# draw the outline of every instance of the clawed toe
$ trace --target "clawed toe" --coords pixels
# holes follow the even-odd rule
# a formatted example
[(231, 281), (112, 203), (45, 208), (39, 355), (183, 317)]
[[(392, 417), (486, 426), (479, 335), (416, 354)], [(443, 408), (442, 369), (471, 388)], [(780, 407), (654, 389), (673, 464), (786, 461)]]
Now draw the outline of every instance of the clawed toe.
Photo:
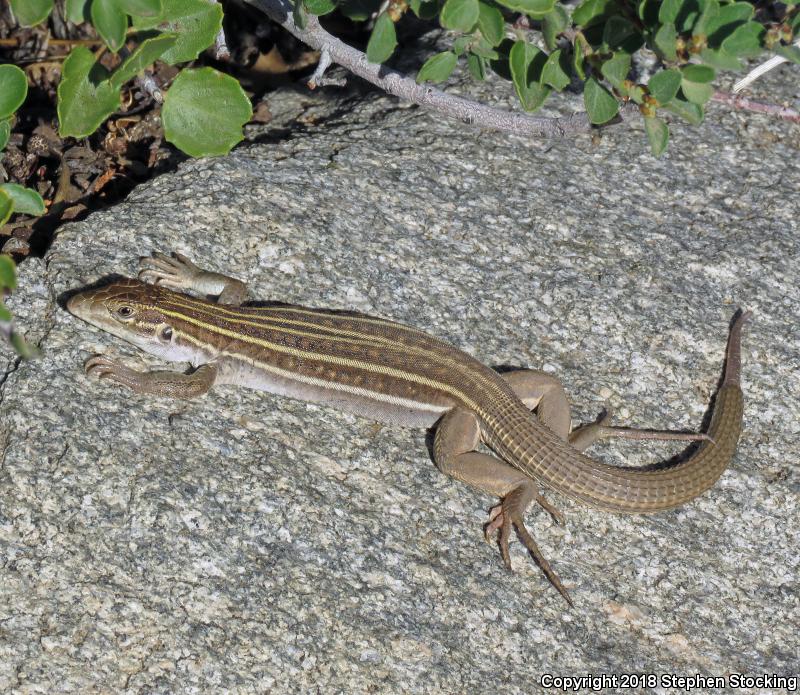
[(185, 289), (191, 287), (193, 278), (201, 271), (197, 266), (186, 257), (178, 253), (171, 257), (155, 251), (151, 256), (140, 257), (139, 262), (140, 270), (137, 277), (144, 282), (167, 287), (173, 289)]
[(516, 528), (520, 540), (533, 557), (551, 584), (555, 587), (570, 606), (574, 605), (566, 589), (541, 552), (532, 536), (524, 525), (522, 515), (529, 502), (535, 500), (549, 513), (558, 524), (563, 525), (564, 521), (563, 515), (541, 496), (538, 492), (532, 493), (529, 488), (521, 486), (504, 497), (501, 503), (492, 508), (489, 515), (489, 520), (485, 527), (485, 536), (488, 541), (494, 533), (499, 530), (498, 543), (503, 561), (508, 571), (512, 570), (509, 547), (510, 534), (512, 526)]

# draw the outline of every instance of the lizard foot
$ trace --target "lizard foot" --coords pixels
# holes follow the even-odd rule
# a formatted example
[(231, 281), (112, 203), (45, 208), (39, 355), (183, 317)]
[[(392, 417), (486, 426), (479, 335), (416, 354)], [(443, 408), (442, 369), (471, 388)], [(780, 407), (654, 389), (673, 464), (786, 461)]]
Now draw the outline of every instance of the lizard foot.
[(174, 258), (158, 252), (153, 252), (152, 256), (140, 257), (140, 271), (138, 275), (140, 280), (175, 290), (191, 289), (195, 286), (197, 277), (204, 272), (185, 256), (179, 253), (175, 253)]
[(532, 501), (536, 501), (551, 514), (558, 524), (564, 524), (563, 516), (543, 498), (534, 485), (525, 483), (518, 486), (504, 497), (500, 503), (490, 511), (489, 522), (484, 530), (488, 540), (494, 532), (499, 530), (498, 542), (504, 563), (508, 570), (512, 570), (509, 548), (510, 535), (512, 526), (516, 528), (520, 540), (531, 554), (551, 584), (555, 587), (570, 606), (574, 605), (566, 589), (541, 552), (532, 536), (524, 525), (523, 517), (525, 510)]
[(87, 375), (94, 376), (100, 379), (108, 379), (132, 388), (137, 384), (142, 375), (142, 373), (115, 362), (107, 357), (100, 355), (95, 355), (87, 360), (84, 365), (85, 371)]

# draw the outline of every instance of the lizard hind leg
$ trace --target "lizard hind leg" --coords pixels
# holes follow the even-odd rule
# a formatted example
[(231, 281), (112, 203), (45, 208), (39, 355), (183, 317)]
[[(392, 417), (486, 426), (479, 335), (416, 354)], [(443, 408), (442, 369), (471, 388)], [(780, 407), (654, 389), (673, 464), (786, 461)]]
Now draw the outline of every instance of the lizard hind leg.
[(559, 521), (561, 515), (541, 495), (534, 481), (520, 471), (494, 456), (473, 451), (480, 442), (480, 426), (475, 413), (462, 408), (455, 408), (446, 414), (437, 428), (434, 443), (434, 460), (441, 471), (480, 490), (501, 497), (501, 503), (492, 509), (486, 529), (487, 539), (494, 532), (500, 530), (498, 541), (504, 563), (510, 571), (511, 567), (509, 543), (512, 526), (516, 529), (522, 543), (532, 555), (547, 578), (572, 607), (572, 602), (567, 591), (540, 550), (524, 524), (523, 517), (528, 506), (535, 501), (541, 505)]

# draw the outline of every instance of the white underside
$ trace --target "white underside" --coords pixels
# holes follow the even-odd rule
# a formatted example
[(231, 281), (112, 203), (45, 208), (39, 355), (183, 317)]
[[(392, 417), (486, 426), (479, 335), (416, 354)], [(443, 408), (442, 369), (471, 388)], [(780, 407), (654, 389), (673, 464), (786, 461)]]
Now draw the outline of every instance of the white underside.
[(417, 401), (375, 392), (360, 387), (338, 383), (299, 374), (270, 365), (248, 363), (241, 355), (227, 355), (222, 353), (217, 360), (221, 366), (217, 382), (243, 386), (305, 401), (326, 405), (376, 421), (411, 427), (432, 427), (450, 407)]

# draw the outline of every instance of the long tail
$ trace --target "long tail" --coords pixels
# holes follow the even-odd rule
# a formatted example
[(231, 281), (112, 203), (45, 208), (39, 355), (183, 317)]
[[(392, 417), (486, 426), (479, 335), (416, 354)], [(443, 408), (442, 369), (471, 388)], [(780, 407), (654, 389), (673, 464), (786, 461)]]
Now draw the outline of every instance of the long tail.
[(528, 456), (522, 456), (521, 467), (548, 487), (593, 507), (611, 511), (631, 513), (649, 513), (676, 507), (694, 498), (713, 486), (732, 460), (742, 428), (743, 398), (740, 382), (742, 326), (751, 313), (739, 310), (732, 319), (726, 353), (726, 362), (722, 382), (715, 399), (708, 431), (709, 440), (703, 441), (690, 457), (673, 465), (657, 464), (643, 468), (626, 468), (601, 463), (563, 444), (553, 435), (543, 453), (541, 445)]

